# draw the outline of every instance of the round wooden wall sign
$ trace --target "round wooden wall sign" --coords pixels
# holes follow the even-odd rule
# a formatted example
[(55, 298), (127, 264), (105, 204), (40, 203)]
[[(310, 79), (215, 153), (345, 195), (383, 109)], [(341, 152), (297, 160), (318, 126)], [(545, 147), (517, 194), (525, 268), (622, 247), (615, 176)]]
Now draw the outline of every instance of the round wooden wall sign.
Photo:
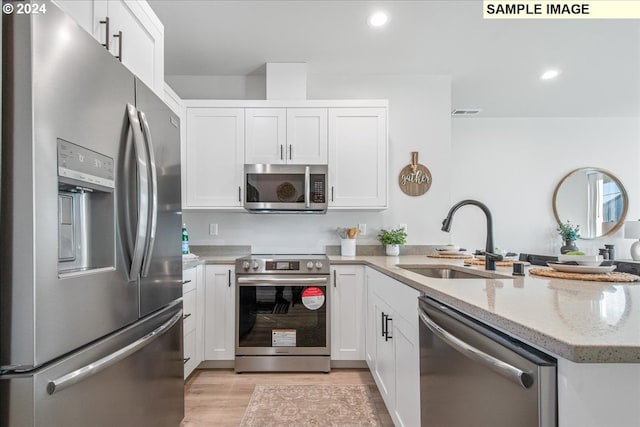
[(412, 159), (411, 163), (403, 168), (399, 175), (399, 186), (404, 193), (411, 196), (419, 196), (425, 194), (429, 189), (432, 183), (432, 175), (428, 168), (423, 165), (418, 163), (418, 152), (412, 152)]

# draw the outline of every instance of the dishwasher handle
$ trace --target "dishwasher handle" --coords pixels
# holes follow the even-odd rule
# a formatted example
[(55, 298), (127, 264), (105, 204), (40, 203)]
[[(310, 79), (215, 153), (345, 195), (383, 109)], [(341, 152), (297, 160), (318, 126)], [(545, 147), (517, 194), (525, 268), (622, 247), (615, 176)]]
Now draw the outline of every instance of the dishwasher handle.
[(453, 335), (432, 320), (423, 309), (418, 308), (419, 317), (428, 329), (454, 349), (470, 359), (478, 362), (520, 386), (526, 389), (530, 388), (533, 384), (533, 377), (529, 374), (472, 346)]

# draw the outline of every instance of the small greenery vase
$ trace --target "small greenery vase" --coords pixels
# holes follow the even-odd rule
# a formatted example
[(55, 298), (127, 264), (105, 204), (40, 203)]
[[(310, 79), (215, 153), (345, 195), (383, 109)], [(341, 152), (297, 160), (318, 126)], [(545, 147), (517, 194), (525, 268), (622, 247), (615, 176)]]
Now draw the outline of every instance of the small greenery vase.
[(566, 242), (565, 240), (565, 245), (560, 248), (560, 250), (561, 254), (565, 254), (569, 252), (578, 251), (579, 251), (579, 248), (575, 245), (575, 241), (571, 240), (567, 240)]

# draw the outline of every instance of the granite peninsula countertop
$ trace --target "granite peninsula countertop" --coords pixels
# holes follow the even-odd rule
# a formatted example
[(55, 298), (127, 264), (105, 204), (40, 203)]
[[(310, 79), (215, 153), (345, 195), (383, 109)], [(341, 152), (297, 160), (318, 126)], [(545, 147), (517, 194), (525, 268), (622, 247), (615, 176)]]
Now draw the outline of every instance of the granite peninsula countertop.
[[(329, 256), (332, 265), (347, 264), (361, 264), (369, 266), (471, 316), (547, 351), (577, 363), (640, 363), (640, 283), (606, 283), (556, 279), (531, 276), (527, 273), (525, 277), (511, 276), (511, 267), (498, 267), (495, 273), (515, 278), (461, 279), (442, 279), (426, 277), (398, 267), (396, 265), (427, 266), (454, 266), (463, 267), (463, 260), (454, 260), (430, 258), (423, 255), (410, 255), (397, 257), (377, 256), (361, 256), (351, 257)], [(484, 271), (482, 266), (464, 268)]]

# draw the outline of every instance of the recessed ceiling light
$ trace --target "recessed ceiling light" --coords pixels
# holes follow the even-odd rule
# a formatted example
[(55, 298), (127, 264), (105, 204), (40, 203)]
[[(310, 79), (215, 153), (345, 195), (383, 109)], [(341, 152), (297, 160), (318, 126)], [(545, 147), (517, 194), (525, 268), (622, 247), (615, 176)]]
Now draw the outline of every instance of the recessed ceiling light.
[(551, 69), (546, 71), (540, 76), (541, 81), (542, 80), (551, 80), (557, 77), (560, 73), (560, 71), (555, 69)]
[(385, 12), (379, 11), (370, 15), (368, 19), (368, 24), (372, 27), (377, 28), (382, 27), (388, 23), (389, 19), (388, 15)]

